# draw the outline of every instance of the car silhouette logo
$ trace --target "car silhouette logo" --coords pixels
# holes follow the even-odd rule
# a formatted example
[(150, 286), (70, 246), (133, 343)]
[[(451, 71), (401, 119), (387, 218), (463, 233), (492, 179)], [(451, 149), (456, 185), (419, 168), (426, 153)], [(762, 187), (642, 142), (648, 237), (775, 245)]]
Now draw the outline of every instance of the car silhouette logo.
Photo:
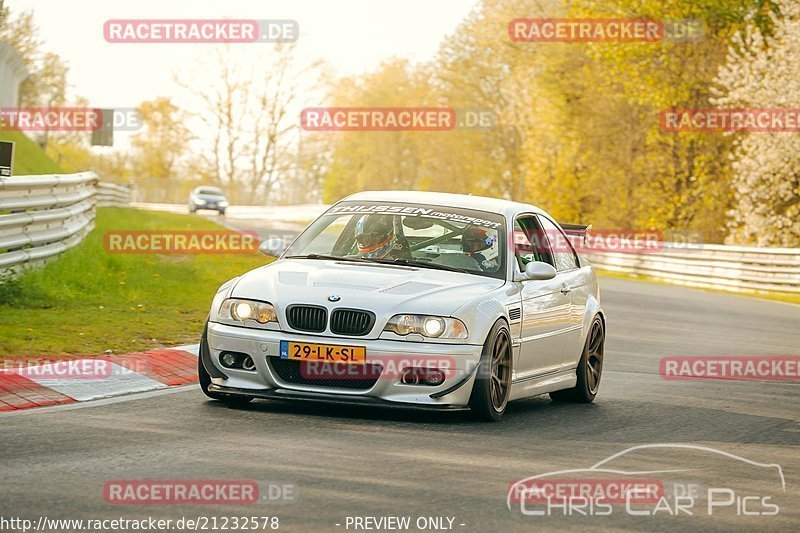
[(340, 300), (341, 298), (340, 296), (336, 295), (332, 295), (328, 297), (328, 300), (332, 302), (336, 302)]

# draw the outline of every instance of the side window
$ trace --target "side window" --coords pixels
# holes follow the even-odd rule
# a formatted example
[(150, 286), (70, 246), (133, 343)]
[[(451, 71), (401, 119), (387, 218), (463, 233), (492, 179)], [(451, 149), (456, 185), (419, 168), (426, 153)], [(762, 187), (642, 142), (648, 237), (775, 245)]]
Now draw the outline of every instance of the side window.
[(543, 216), (539, 216), (538, 218), (552, 251), (555, 262), (554, 265), (558, 271), (564, 271), (578, 268), (579, 264), (577, 256), (569, 240), (562, 230), (555, 225), (552, 221)]
[(515, 221), (514, 224), (513, 234), (515, 255), (520, 271), (524, 271), (526, 265), (533, 261), (542, 261), (555, 266), (552, 254), (550, 250), (548, 242), (544, 235), (535, 216), (530, 215), (518, 217)]

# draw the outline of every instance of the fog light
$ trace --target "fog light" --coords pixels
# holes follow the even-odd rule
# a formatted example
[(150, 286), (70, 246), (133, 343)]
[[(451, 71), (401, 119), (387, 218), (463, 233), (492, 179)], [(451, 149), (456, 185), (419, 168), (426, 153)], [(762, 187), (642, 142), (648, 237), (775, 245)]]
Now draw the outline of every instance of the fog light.
[(236, 366), (237, 360), (236, 356), (232, 353), (228, 352), (224, 352), (220, 358), (222, 365), (228, 368), (232, 368)]
[(253, 360), (250, 356), (246, 356), (243, 361), (242, 364), (242, 368), (245, 370), (251, 371), (255, 370), (255, 365)]
[(428, 369), (425, 373), (424, 379), (427, 384), (432, 386), (436, 386), (442, 384), (445, 380), (445, 374), (442, 370), (438, 369)]

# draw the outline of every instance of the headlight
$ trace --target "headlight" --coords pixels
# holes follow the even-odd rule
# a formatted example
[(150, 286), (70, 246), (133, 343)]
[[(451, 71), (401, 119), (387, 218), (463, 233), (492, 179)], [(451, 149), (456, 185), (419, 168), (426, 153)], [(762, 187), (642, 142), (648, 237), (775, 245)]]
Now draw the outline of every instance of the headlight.
[(383, 331), (390, 331), (403, 336), (410, 334), (419, 334), (426, 337), (433, 338), (458, 339), (466, 339), (468, 336), (468, 331), (464, 323), (458, 319), (435, 316), (402, 314), (393, 316), (387, 324)]
[(260, 324), (264, 324), (277, 321), (276, 313), (274, 307), (268, 303), (249, 300), (237, 299), (226, 299), (221, 306), (218, 315), (218, 319), (237, 322), (244, 322), (248, 320), (254, 320)]
[(195, 198), (194, 201), (195, 204), (200, 205), (205, 205), (207, 202), (204, 200), (199, 198)]
[(224, 200), (222, 200), (217, 202), (217, 205), (222, 206), (226, 206), (228, 205), (228, 201)]

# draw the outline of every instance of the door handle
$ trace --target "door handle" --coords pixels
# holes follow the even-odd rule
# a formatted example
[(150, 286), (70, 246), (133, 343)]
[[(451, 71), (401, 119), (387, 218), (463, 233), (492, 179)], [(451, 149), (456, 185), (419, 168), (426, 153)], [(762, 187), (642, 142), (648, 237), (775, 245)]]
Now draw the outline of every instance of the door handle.
[(572, 287), (568, 286), (565, 282), (564, 284), (562, 284), (560, 291), (563, 293), (561, 294), (566, 294), (573, 290)]

